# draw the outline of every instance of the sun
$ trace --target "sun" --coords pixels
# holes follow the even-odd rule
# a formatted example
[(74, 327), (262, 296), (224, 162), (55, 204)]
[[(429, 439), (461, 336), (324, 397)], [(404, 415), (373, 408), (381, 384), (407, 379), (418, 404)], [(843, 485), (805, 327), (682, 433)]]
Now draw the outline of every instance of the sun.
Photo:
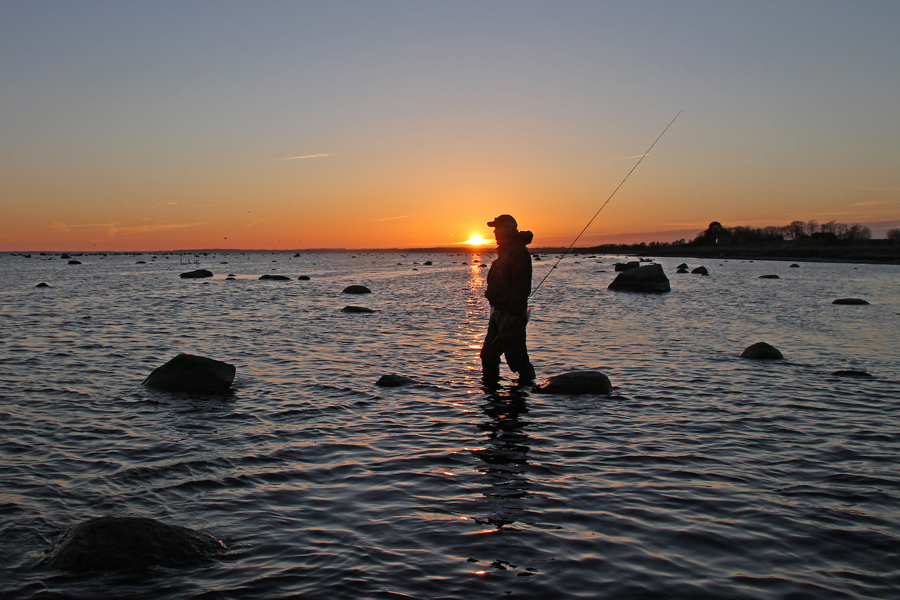
[(484, 245), (489, 243), (489, 241), (476, 234), (471, 236), (471, 238), (463, 243), (470, 245)]

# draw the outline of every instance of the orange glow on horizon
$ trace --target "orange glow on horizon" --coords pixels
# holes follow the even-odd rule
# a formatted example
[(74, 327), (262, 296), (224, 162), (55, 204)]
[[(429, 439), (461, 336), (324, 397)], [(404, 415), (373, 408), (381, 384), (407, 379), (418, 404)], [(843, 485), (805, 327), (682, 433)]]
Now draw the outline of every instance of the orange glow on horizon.
[(490, 240), (487, 240), (476, 234), (473, 234), (470, 239), (464, 242), (464, 244), (480, 246), (481, 245), (485, 245), (490, 243)]

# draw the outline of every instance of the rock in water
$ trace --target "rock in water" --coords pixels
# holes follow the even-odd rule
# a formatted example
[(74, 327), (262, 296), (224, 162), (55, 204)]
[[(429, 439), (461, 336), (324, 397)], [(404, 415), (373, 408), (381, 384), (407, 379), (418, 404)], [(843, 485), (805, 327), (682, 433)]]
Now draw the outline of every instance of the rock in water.
[(181, 353), (151, 373), (142, 384), (159, 390), (200, 394), (222, 394), (229, 393), (236, 373), (235, 367), (227, 363), (204, 357)]
[(611, 382), (606, 375), (598, 371), (576, 371), (565, 373), (551, 377), (534, 388), (535, 393), (572, 395), (595, 394), (609, 395), (612, 390)]
[(259, 280), (288, 281), (292, 279), (287, 276), (281, 275), (263, 274), (265, 275), (259, 276)]
[(39, 288), (47, 288), (51, 287), (50, 285), (45, 282), (41, 282), (34, 287)]
[(759, 276), (759, 278), (764, 279), (780, 279), (780, 276), (776, 274), (766, 274), (768, 275), (763, 275)]
[(701, 266), (697, 267), (691, 271), (692, 274), (709, 275), (709, 273), (708, 269), (704, 266)]
[(371, 293), (371, 290), (364, 286), (360, 285), (352, 285), (347, 287), (343, 291), (343, 293), (352, 294), (364, 294)]
[(784, 358), (781, 352), (776, 348), (765, 342), (758, 342), (748, 347), (741, 353), (741, 357), (756, 360), (780, 360)]
[(834, 376), (845, 377), (868, 378), (872, 377), (870, 374), (864, 371), (856, 370), (840, 370), (830, 373)]
[(356, 306), (347, 306), (343, 308), (342, 307), (341, 311), (347, 313), (373, 313), (377, 311), (369, 308)]
[(180, 275), (181, 278), (204, 278), (213, 277), (213, 273), (207, 270), (203, 269), (198, 269), (198, 270), (182, 273)]
[(621, 272), (608, 287), (609, 290), (616, 291), (623, 291), (647, 293), (668, 293), (671, 289), (669, 281), (665, 274), (661, 265), (657, 264), (653, 264), (636, 268)]
[(302, 275), (298, 277), (298, 280), (305, 281), (311, 280), (310, 279), (310, 277), (306, 275)]
[(834, 300), (831, 304), (846, 305), (870, 305), (866, 300), (854, 298), (840, 298)]
[(54, 543), (42, 562), (51, 568), (76, 572), (103, 570), (122, 570), (158, 566), (174, 568), (196, 564), (224, 550), (223, 543), (212, 536), (183, 527), (165, 524), (149, 518), (135, 517), (107, 517), (93, 518), (70, 528)]
[(380, 377), (376, 384), (377, 386), (386, 387), (399, 387), (407, 385), (413, 385), (417, 383), (414, 379), (404, 376), (393, 374), (388, 374)]
[(625, 272), (631, 270), (636, 269), (640, 267), (640, 261), (631, 261), (627, 263), (616, 263), (613, 269), (617, 272)]

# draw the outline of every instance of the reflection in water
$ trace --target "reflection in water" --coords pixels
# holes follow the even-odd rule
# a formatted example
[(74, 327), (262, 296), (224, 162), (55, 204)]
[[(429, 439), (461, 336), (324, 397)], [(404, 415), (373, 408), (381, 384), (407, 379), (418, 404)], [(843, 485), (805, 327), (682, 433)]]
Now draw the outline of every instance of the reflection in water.
[(493, 508), (485, 518), (475, 520), (481, 524), (489, 524), (500, 530), (515, 530), (509, 526), (516, 522), (525, 511), (522, 500), (528, 497), (531, 484), (527, 476), (527, 454), (529, 450), (529, 439), (526, 430), (530, 423), (520, 417), (528, 413), (526, 403), (527, 393), (518, 386), (503, 387), (488, 386), (484, 388), (489, 401), (481, 408), (489, 419), (479, 425), (480, 429), (487, 433), (487, 439), (483, 448), (472, 452), (484, 463), (480, 471), (489, 478), (490, 488), (484, 491), (482, 495), (494, 500)]

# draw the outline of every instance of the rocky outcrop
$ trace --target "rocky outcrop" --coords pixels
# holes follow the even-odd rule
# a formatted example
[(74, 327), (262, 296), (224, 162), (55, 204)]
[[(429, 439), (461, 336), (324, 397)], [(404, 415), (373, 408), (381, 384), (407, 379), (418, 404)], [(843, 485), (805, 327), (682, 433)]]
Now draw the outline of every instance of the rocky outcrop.
[(855, 298), (841, 298), (839, 299), (835, 299), (831, 304), (846, 305), (870, 305), (866, 300)]
[(575, 371), (553, 376), (533, 388), (534, 393), (551, 394), (574, 395), (594, 394), (609, 395), (612, 390), (611, 382), (606, 375), (598, 371)]
[(163, 391), (199, 394), (222, 394), (229, 393), (236, 373), (236, 368), (231, 364), (204, 357), (182, 353), (156, 369), (143, 381), (142, 385)]
[(213, 277), (213, 273), (207, 270), (203, 269), (200, 269), (192, 271), (179, 274), (181, 278), (204, 278)]
[(613, 269), (617, 272), (624, 272), (635, 269), (639, 268), (641, 266), (639, 261), (631, 261), (626, 263), (616, 263)]
[(136, 517), (113, 517), (107, 516), (92, 519), (73, 526), (61, 535), (48, 552), (42, 562), (50, 568), (74, 572), (109, 571), (140, 569), (157, 566), (172, 568), (178, 568), (195, 565), (223, 551), (225, 546), (213, 536), (184, 527), (165, 524), (150, 518)]
[(291, 279), (290, 277), (282, 275), (278, 275), (264, 274), (257, 279), (261, 280), (282, 281), (290, 281)]
[(756, 360), (780, 360), (784, 358), (781, 352), (776, 348), (765, 342), (758, 342), (748, 347), (739, 355), (744, 358)]
[(370, 289), (362, 285), (353, 285), (346, 287), (343, 291), (343, 293), (350, 294), (366, 294), (371, 293)]
[(671, 291), (670, 283), (663, 270), (662, 266), (658, 264), (654, 264), (628, 270), (620, 273), (608, 287), (609, 290), (616, 291), (623, 291), (645, 293), (665, 293)]
[(369, 308), (356, 306), (346, 306), (340, 310), (341, 312), (348, 313), (373, 313), (377, 311)]
[(414, 379), (404, 376), (393, 374), (388, 374), (380, 377), (376, 383), (377, 386), (386, 387), (399, 387), (409, 385), (414, 385), (418, 383)]

